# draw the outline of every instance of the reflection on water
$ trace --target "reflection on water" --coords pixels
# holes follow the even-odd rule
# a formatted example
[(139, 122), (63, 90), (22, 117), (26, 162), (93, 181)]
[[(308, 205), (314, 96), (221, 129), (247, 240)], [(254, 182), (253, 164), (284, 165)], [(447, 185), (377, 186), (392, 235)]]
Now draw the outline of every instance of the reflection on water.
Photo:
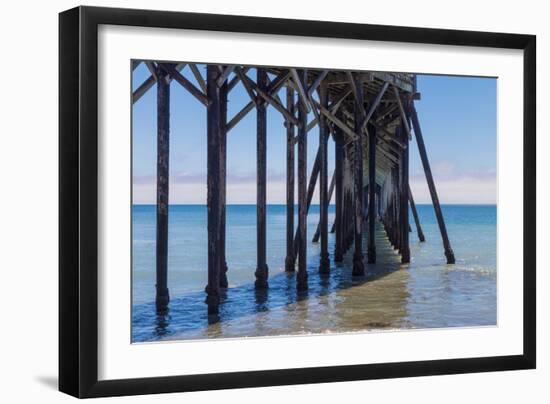
[[(352, 252), (348, 252), (343, 263), (332, 263), (330, 275), (318, 275), (319, 253), (315, 245), (309, 248), (309, 290), (301, 294), (296, 291), (296, 274), (284, 272), (283, 266), (270, 265), (269, 289), (257, 291), (254, 286), (252, 269), (249, 282), (231, 285), (223, 295), (218, 322), (209, 322), (204, 301), (205, 296), (203, 288), (172, 296), (168, 312), (160, 317), (156, 315), (154, 301), (134, 304), (132, 332), (134, 342), (174, 339), (222, 338), (346, 332), (367, 330), (489, 325), (496, 325), (496, 271), (492, 265), (496, 249), (491, 252), (492, 256), (476, 257), (474, 247), (462, 248), (460, 231), (454, 246), (458, 260), (456, 265), (446, 265), (436, 227), (426, 220), (425, 231), (429, 242), (419, 243), (411, 232), (411, 253), (413, 261), (408, 265), (400, 265), (400, 256), (392, 249), (380, 225), (377, 230), (377, 263), (366, 265), (366, 277), (356, 278), (351, 276)], [(328, 251), (333, 251), (334, 236), (330, 234)]]

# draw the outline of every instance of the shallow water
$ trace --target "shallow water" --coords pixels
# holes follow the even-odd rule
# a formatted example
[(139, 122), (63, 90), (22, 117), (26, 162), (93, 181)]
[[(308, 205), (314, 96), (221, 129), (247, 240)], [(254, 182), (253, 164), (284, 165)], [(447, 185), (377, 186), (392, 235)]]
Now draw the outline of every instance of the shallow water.
[[(426, 239), (424, 243), (418, 242), (413, 221), (410, 235), (411, 264), (400, 265), (400, 257), (390, 246), (381, 227), (377, 229), (377, 265), (366, 265), (366, 277), (351, 278), (352, 251), (348, 252), (343, 263), (332, 264), (330, 276), (322, 277), (318, 274), (319, 244), (308, 243), (309, 290), (301, 295), (296, 292), (295, 275), (284, 272), (286, 211), (283, 205), (268, 205), (268, 247), (269, 289), (263, 293), (254, 290), (254, 275), (256, 255), (255, 205), (233, 205), (227, 207), (227, 253), (229, 288), (224, 295), (220, 311), (220, 321), (209, 325), (206, 312), (204, 287), (207, 281), (206, 226), (206, 207), (195, 205), (174, 205), (170, 207), (169, 250), (169, 285), (171, 300), (167, 315), (157, 316), (155, 312), (155, 205), (135, 205), (133, 211), (133, 264), (132, 277), (133, 293), (132, 336), (134, 343), (164, 339), (185, 339), (344, 332), (364, 330), (496, 325), (496, 206), (444, 205), (443, 210), (451, 242), (458, 263), (446, 266), (440, 235), (431, 205), (419, 205), (418, 209)], [(312, 206), (308, 218), (308, 237), (310, 241), (318, 222), (318, 206)], [(333, 252), (334, 234), (329, 234), (329, 252)], [(329, 212), (329, 224), (333, 222), (335, 209), (331, 206)]]

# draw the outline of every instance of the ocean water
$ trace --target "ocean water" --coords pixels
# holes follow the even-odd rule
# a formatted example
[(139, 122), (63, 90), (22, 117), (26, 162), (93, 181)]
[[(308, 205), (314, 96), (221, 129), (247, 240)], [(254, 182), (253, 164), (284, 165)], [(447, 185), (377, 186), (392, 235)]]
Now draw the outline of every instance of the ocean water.
[[(366, 266), (366, 277), (351, 278), (352, 250), (347, 253), (343, 263), (333, 263), (334, 234), (329, 234), (329, 251), (331, 255), (331, 273), (327, 278), (318, 274), (319, 244), (311, 242), (319, 217), (319, 205), (312, 205), (308, 217), (308, 260), (309, 290), (304, 293), (296, 293), (295, 274), (284, 272), (286, 223), (286, 209), (284, 205), (269, 205), (267, 211), (267, 258), (269, 269), (269, 290), (261, 292), (254, 290), (254, 272), (256, 268), (256, 205), (231, 205), (227, 207), (227, 257), (229, 286), (222, 299), (219, 323), (209, 324), (206, 311), (204, 288), (207, 282), (207, 214), (205, 205), (171, 205), (169, 209), (169, 236), (168, 285), (171, 299), (167, 315), (158, 316), (155, 311), (155, 205), (133, 205), (132, 295), (132, 341), (139, 342), (173, 339), (222, 338), (345, 332), (384, 329), (399, 329), (495, 325), (497, 317), (496, 302), (497, 269), (496, 264), (496, 205), (442, 205), (450, 240), (457, 260), (455, 265), (446, 265), (439, 229), (431, 205), (417, 205), (426, 243), (418, 242), (412, 214), (410, 240), (411, 264), (400, 265), (400, 257), (389, 244), (381, 227), (377, 228), (377, 264)], [(334, 205), (329, 208), (329, 230), (334, 220)]]

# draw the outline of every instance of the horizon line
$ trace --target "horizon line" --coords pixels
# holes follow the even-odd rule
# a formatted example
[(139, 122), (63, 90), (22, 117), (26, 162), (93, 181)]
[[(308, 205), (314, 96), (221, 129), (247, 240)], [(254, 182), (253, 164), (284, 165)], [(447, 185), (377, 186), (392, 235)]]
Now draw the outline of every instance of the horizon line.
[[(496, 206), (498, 203), (457, 203), (451, 202), (449, 203), (440, 203), (440, 205), (469, 206)], [(169, 203), (168, 206), (207, 206), (207, 203)], [(226, 206), (256, 206), (256, 203), (227, 203)], [(136, 205), (147, 206), (156, 206), (156, 203), (132, 203), (132, 206), (138, 206)], [(286, 206), (286, 203), (266, 203), (266, 205), (271, 205)], [(431, 203), (418, 203), (418, 202), (414, 205), (434, 205)], [(320, 206), (320, 203), (311, 203), (310, 206)], [(335, 203), (330, 203), (329, 206), (335, 206)], [(298, 206), (297, 202), (294, 206)]]

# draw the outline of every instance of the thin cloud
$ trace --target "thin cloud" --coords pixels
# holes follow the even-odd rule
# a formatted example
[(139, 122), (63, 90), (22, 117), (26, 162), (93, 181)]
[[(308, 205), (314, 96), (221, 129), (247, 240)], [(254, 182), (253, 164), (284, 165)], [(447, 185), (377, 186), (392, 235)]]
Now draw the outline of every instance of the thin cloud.
[[(207, 178), (206, 173), (175, 172), (177, 173), (171, 173), (169, 180), (171, 184), (179, 184), (183, 185), (188, 184), (197, 184), (199, 185), (206, 184)], [(256, 173), (227, 173), (227, 180), (228, 184), (256, 184)], [(133, 176), (133, 185), (150, 185), (156, 183), (156, 176), (152, 175), (146, 175), (142, 176)], [(269, 182), (274, 182), (285, 181), (286, 177), (285, 173), (275, 172), (268, 172), (267, 177)]]

